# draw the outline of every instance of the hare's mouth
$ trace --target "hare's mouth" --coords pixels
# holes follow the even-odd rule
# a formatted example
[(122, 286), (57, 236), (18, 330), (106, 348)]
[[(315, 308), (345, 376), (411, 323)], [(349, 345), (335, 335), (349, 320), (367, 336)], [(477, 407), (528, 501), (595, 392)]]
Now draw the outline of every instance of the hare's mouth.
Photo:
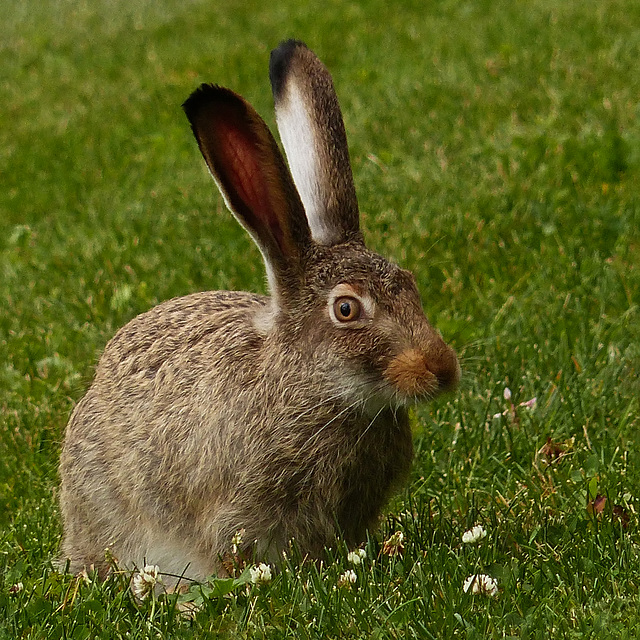
[(368, 416), (374, 416), (386, 408), (399, 409), (423, 400), (427, 400), (436, 395), (437, 391), (432, 394), (419, 390), (400, 389), (388, 380), (373, 375), (371, 376), (355, 376), (348, 380), (342, 379), (341, 394), (351, 408), (361, 411)]
[(354, 407), (360, 406), (368, 414), (374, 414), (386, 407), (397, 408), (433, 399), (441, 393), (451, 390), (457, 386), (460, 378), (460, 369), (457, 358), (452, 349), (444, 345), (444, 349), (434, 358), (418, 348), (407, 348), (389, 360), (380, 375), (379, 370), (368, 374), (361, 372), (341, 376), (340, 385), (340, 395)]

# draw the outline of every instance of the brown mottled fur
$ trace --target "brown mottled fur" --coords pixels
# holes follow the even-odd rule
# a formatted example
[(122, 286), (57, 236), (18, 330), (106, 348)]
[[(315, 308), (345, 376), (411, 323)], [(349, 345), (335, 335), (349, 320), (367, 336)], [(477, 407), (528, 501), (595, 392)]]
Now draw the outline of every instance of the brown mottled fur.
[[(317, 558), (338, 533), (352, 546), (362, 542), (391, 492), (407, 477), (412, 455), (412, 445), (405, 404), (455, 386), (460, 373), (455, 355), (425, 319), (412, 275), (364, 248), (359, 231), (349, 166), (343, 167), (349, 189), (323, 184), (322, 172), (310, 172), (321, 200), (330, 190), (333, 203), (328, 219), (317, 218), (326, 232), (321, 242), (308, 228), (303, 207), (318, 205), (300, 199), (275, 143), (260, 117), (239, 96), (218, 87), (203, 87), (184, 105), (206, 160), (229, 206), (260, 247), (267, 266), (272, 297), (239, 292), (205, 292), (170, 300), (133, 319), (110, 340), (97, 368), (93, 384), (74, 410), (67, 428), (60, 468), (64, 537), (61, 557), (70, 559), (73, 572), (92, 565), (106, 572), (105, 548), (128, 567), (148, 562), (160, 565), (162, 571), (199, 578), (224, 571), (222, 561), (237, 530), (245, 529), (243, 540), (258, 556), (274, 560), (293, 537), (303, 552)], [(333, 90), (327, 71), (302, 44), (288, 42), (277, 51), (278, 91), (307, 74), (323, 75), (323, 90)], [(363, 315), (349, 324), (332, 317), (332, 291), (348, 292), (347, 300), (362, 305)], [(339, 109), (319, 118), (311, 105), (303, 115), (314, 122), (340, 119)], [(317, 144), (338, 146), (345, 158), (347, 141), (343, 136)], [(350, 214), (337, 224), (336, 200)], [(302, 72), (295, 59), (302, 51), (305, 62)], [(281, 131), (290, 125), (285, 115), (278, 123)], [(326, 158), (331, 152), (326, 148), (317, 157)]]

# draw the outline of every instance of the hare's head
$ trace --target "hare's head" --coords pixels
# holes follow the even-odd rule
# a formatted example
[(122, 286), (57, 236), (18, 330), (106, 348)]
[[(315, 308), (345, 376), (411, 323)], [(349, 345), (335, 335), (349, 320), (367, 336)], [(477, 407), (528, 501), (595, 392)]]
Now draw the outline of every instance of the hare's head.
[(413, 275), (365, 248), (359, 225), (359, 213), (342, 117), (330, 74), (316, 56), (302, 43), (289, 40), (272, 53), (270, 71), (278, 127), (290, 167), (290, 172), (267, 125), (245, 100), (228, 89), (204, 84), (183, 105), (207, 164), (230, 210), (253, 238), (264, 257), (272, 299), (269, 316), (262, 324), (265, 331), (279, 331), (284, 342), (313, 358), (319, 369), (335, 379), (335, 386), (362, 400), (373, 400), (373, 404), (401, 403), (410, 399), (430, 398), (457, 385), (460, 374), (457, 358), (425, 318)]

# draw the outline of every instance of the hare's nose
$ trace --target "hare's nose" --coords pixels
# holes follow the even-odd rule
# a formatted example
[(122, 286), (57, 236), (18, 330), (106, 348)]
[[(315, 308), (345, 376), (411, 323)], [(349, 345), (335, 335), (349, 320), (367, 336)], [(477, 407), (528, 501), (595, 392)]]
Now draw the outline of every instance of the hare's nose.
[(435, 346), (432, 341), (426, 349), (411, 347), (401, 352), (391, 359), (385, 371), (385, 377), (399, 391), (409, 396), (424, 396), (433, 397), (441, 392), (453, 389), (459, 381), (460, 371), (457, 358), (454, 351), (438, 337)]
[(458, 385), (461, 375), (461, 371), (457, 357), (453, 349), (444, 343), (430, 356), (427, 367), (437, 379), (439, 391), (448, 391), (453, 389)]

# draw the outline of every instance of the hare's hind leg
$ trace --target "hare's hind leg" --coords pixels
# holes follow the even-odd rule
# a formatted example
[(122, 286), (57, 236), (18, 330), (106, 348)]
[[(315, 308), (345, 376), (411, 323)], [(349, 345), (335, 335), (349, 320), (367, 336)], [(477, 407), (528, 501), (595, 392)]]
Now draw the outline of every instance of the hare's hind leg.
[(112, 557), (107, 546), (101, 543), (100, 536), (96, 536), (92, 531), (90, 523), (85, 519), (75, 516), (71, 517), (67, 510), (65, 517), (65, 532), (57, 564), (61, 571), (67, 570), (74, 575), (84, 571), (91, 572), (96, 571), (102, 580), (106, 577), (112, 565)]

